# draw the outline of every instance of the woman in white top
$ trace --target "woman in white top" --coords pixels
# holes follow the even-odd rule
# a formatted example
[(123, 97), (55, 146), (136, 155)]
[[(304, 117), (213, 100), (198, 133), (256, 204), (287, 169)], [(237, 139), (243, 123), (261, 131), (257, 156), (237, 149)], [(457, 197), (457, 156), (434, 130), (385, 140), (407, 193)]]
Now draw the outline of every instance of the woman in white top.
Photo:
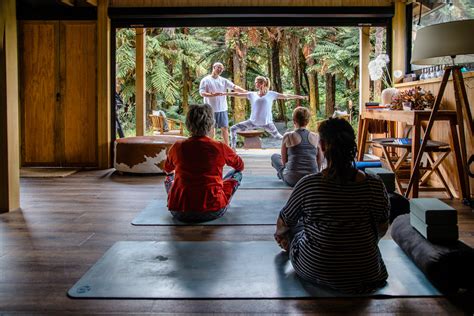
[(282, 139), (283, 137), (278, 131), (273, 121), (272, 110), (273, 101), (277, 99), (307, 99), (306, 96), (287, 94), (283, 94), (269, 90), (270, 82), (268, 78), (261, 76), (257, 76), (255, 79), (255, 86), (258, 91), (242, 93), (232, 92), (226, 93), (227, 95), (237, 97), (246, 97), (251, 102), (251, 112), (250, 119), (233, 125), (230, 129), (231, 147), (235, 149), (237, 132), (250, 129), (261, 128), (267, 131), (275, 138)]

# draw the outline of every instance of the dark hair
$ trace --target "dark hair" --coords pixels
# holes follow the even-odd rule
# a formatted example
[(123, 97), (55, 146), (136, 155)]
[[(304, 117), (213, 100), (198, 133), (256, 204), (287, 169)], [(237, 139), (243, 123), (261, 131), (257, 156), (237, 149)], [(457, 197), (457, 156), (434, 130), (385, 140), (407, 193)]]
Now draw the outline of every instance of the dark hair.
[(197, 105), (194, 104), (189, 106), (189, 110), (186, 116), (186, 121), (185, 123), (188, 130), (192, 136), (206, 136), (211, 130), (214, 126), (215, 122), (214, 119), (214, 115), (212, 107), (209, 104)]
[(357, 151), (357, 148), (354, 131), (352, 127), (346, 120), (339, 118), (330, 118), (321, 123), (318, 129), (320, 140), (325, 142), (326, 147), (324, 153), (327, 163), (326, 174), (324, 175), (343, 183), (349, 180), (353, 175), (354, 167), (354, 163)]
[(293, 121), (294, 121), (301, 127), (305, 126), (308, 124), (311, 115), (309, 109), (299, 106), (301, 107), (296, 107), (294, 111), (293, 112)]

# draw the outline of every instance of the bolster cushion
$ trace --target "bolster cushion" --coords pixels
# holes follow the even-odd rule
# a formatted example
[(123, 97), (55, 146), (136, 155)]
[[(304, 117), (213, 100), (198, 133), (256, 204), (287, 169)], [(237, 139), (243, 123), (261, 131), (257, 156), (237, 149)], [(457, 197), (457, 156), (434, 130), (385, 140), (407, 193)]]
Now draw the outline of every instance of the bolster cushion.
[(445, 293), (454, 293), (461, 289), (474, 289), (474, 249), (459, 241), (447, 244), (433, 244), (427, 240), (410, 225), (410, 216), (406, 214), (397, 217), (392, 224), (391, 231), (392, 238), (416, 265), (439, 290)]

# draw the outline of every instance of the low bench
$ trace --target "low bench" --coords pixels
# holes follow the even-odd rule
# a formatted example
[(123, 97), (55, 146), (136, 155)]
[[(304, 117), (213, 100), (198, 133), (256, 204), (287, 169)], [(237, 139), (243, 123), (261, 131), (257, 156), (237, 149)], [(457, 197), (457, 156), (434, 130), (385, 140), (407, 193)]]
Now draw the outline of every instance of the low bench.
[(166, 135), (160, 135), (158, 136), (141, 136), (121, 138), (115, 141), (115, 153), (114, 166), (117, 171), (129, 173), (151, 174), (152, 173), (163, 173), (164, 165), (167, 155), (167, 153), (173, 144), (177, 141), (186, 139), (187, 137)]
[(244, 144), (243, 148), (246, 149), (261, 149), (262, 145), (260, 137), (264, 132), (265, 131), (259, 130), (247, 130), (243, 131), (238, 131), (237, 134), (243, 137), (244, 137)]

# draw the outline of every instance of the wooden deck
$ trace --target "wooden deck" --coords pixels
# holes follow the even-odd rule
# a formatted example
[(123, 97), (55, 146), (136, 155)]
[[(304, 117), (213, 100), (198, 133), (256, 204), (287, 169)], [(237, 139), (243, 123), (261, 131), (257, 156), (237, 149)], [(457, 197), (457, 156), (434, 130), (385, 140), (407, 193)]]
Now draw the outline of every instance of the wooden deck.
[[(175, 313), (264, 314), (286, 313), (291, 314), (338, 314), (342, 313), (359, 314), (378, 313), (455, 314), (472, 313), (474, 303), (468, 303), (468, 298), (454, 300), (446, 298), (347, 299), (251, 300), (80, 300), (67, 298), (66, 292), (116, 241), (183, 240), (203, 241), (212, 240), (244, 241), (249, 240), (273, 240), (274, 226), (207, 227), (136, 227), (129, 223), (153, 198), (165, 198), (162, 176), (119, 176), (111, 169), (98, 171), (83, 171), (64, 178), (37, 179), (33, 178), (21, 179), (21, 198), (22, 210), (0, 215), (0, 314), (56, 314), (60, 315), (121, 314), (147, 315), (157, 313)], [(448, 202), (459, 210), (460, 239), (474, 247), (474, 216), (473, 211), (457, 202)], [(273, 174), (268, 154), (246, 158), (246, 172), (257, 174)]]

